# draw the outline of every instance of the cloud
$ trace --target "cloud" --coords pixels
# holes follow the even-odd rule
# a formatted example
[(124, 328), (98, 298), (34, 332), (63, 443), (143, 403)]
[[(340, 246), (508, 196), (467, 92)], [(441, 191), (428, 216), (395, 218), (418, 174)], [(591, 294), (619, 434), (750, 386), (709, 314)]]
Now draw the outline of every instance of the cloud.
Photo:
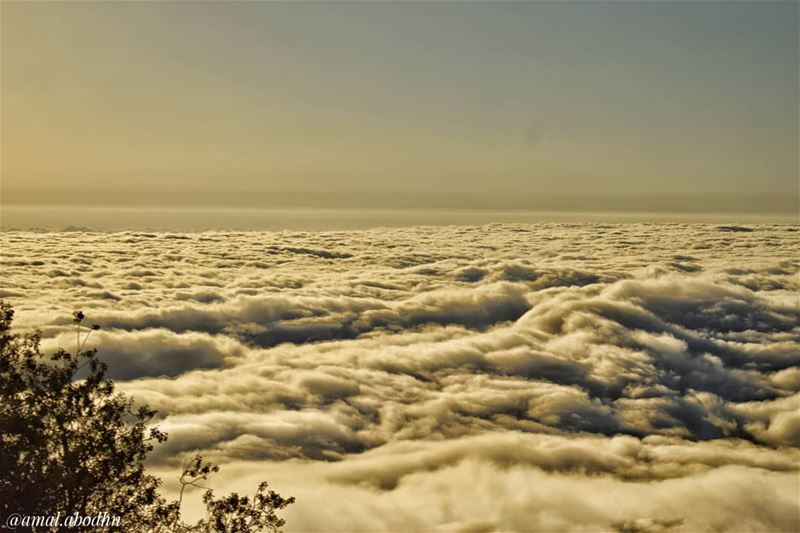
[[(103, 331), (93, 332), (84, 348), (97, 348), (100, 359), (108, 365), (108, 376), (114, 379), (131, 379), (154, 376), (174, 377), (193, 370), (211, 369), (222, 367), (225, 363), (243, 355), (245, 350), (241, 344), (230, 338), (193, 332), (180, 334), (165, 329), (150, 329), (142, 331)], [(46, 340), (43, 344), (43, 350), (53, 350), (58, 347), (74, 347), (76, 341), (73, 333), (64, 333), (52, 339)]]
[[(432, 467), (405, 474), (396, 484), (377, 490), (371, 482), (363, 484), (352, 478), (344, 483), (340, 472), (348, 468), (347, 462), (327, 463), (284, 461), (266, 463), (234, 462), (223, 469), (217, 482), (222, 490), (256, 483), (257, 479), (268, 478), (277, 491), (294, 494), (299, 503), (286, 513), (288, 531), (531, 531), (632, 530), (670, 525), (680, 531), (792, 531), (798, 527), (796, 471), (778, 472), (732, 464), (715, 467), (704, 467), (681, 476), (650, 480), (624, 479), (607, 473), (546, 469), (530, 464), (488, 461), (478, 455), (440, 463), (428, 463)], [(580, 463), (582, 455), (566, 449), (556, 449), (553, 454), (565, 465)], [(392, 467), (396, 459), (386, 457), (373, 463), (378, 474)], [(375, 471), (363, 471), (363, 477), (372, 481)]]
[(47, 349), (75, 346), (70, 311), (79, 308), (104, 328), (90, 338), (122, 390), (160, 411), (156, 421), (171, 437), (154, 451), (149, 467), (163, 473), (168, 485), (183, 456), (199, 452), (223, 465), (219, 489), (246, 491), (265, 478), (282, 493), (299, 496), (287, 515), (287, 529), (297, 531), (531, 531), (785, 531), (798, 529), (798, 472), (800, 441), (800, 307), (797, 302), (800, 234), (781, 226), (752, 226), (750, 232), (700, 225), (498, 224), (480, 227), (379, 229), (361, 232), (273, 233), (2, 233), (4, 279), (0, 292), (14, 304), (21, 328), (41, 327)]

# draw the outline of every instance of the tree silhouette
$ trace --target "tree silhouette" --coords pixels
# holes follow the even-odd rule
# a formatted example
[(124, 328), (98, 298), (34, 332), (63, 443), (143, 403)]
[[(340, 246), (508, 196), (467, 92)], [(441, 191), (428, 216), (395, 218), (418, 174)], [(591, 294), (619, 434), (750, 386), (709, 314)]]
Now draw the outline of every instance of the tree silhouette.
[[(261, 484), (253, 498), (233, 494), (216, 500), (210, 489), (203, 497), (207, 512), (206, 518), (192, 525), (184, 523), (179, 515), (184, 488), (194, 485), (219, 469), (196, 456), (185, 464), (181, 477), (181, 500), (168, 502), (157, 492), (162, 480), (145, 472), (144, 461), (155, 444), (167, 440), (166, 434), (148, 425), (156, 413), (147, 406), (134, 408), (133, 399), (115, 391), (114, 382), (105, 378), (106, 365), (98, 359), (96, 350), (83, 350), (89, 335), (98, 326), (84, 327), (84, 313), (74, 312), (77, 343), (75, 353), (60, 349), (50, 356), (40, 352), (41, 332), (22, 336), (11, 332), (13, 311), (7, 303), (0, 301), (0, 524), (5, 525), (9, 515), (32, 516), (72, 515), (87, 516), (103, 513), (120, 518), (121, 523), (108, 531), (175, 532), (218, 532), (243, 533), (278, 530), (284, 523), (275, 513), (295, 501), (267, 490), (266, 482)], [(21, 529), (32, 531), (89, 531), (91, 527), (40, 526)]]

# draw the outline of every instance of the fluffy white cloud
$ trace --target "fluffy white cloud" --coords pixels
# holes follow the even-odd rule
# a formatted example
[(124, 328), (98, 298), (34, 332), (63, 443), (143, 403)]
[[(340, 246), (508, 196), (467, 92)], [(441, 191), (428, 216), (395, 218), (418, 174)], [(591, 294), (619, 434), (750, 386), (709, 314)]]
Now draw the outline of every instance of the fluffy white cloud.
[(797, 530), (800, 429), (800, 292), (799, 232), (789, 226), (758, 226), (746, 233), (705, 225), (544, 225), (384, 229), (359, 232), (277, 233), (2, 233), (3, 296), (15, 305), (21, 327), (42, 327), (47, 349), (75, 347), (70, 311), (79, 308), (104, 328), (90, 338), (123, 390), (160, 411), (158, 422), (171, 438), (154, 452), (151, 466), (169, 481), (183, 456), (198, 451), (221, 463), (220, 488), (248, 491), (263, 477), (299, 502), (288, 510), (288, 530), (597, 531)]

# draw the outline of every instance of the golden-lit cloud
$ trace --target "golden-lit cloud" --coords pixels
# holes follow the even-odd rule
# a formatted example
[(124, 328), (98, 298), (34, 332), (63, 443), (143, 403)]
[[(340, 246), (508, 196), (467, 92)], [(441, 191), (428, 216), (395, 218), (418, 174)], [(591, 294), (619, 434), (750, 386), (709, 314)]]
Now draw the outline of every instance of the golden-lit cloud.
[(74, 344), (70, 310), (81, 307), (102, 329), (90, 338), (121, 390), (159, 410), (158, 424), (171, 438), (154, 450), (149, 467), (162, 474), (171, 492), (181, 458), (198, 452), (223, 466), (214, 487), (247, 492), (260, 478), (299, 500), (286, 514), (288, 531), (528, 530), (713, 531), (797, 529), (800, 389), (797, 232), (794, 226), (552, 224), (457, 226), (337, 232), (209, 232), (199, 233), (3, 232), (4, 297), (15, 305), (20, 327), (42, 326), (45, 350)]

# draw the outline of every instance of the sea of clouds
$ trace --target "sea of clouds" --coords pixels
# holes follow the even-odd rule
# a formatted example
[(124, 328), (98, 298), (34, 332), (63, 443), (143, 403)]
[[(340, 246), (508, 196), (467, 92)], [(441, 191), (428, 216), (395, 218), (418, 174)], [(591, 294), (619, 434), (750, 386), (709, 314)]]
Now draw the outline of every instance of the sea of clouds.
[[(498, 224), (327, 232), (91, 233), (2, 232), (2, 297), (15, 306), (17, 327), (43, 329), (45, 349), (75, 348), (71, 310), (84, 309), (88, 322), (103, 326), (90, 337), (120, 389), (160, 411), (157, 423), (171, 438), (153, 453), (150, 466), (173, 492), (181, 460), (197, 451), (223, 467), (209, 483), (220, 491), (252, 492), (260, 479), (298, 502), (285, 511), (286, 531), (800, 531), (800, 227), (788, 225), (727, 226), (692, 224)], [(189, 515), (199, 508), (195, 497), (186, 507)]]

